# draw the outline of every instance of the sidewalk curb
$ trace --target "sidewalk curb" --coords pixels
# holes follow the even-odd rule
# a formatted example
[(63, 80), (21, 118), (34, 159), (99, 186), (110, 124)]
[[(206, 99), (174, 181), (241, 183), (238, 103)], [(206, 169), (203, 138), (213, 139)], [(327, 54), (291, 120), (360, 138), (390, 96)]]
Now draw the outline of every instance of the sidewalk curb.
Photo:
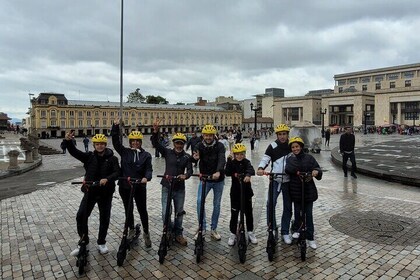
[[(420, 187), (420, 179), (406, 175), (408, 176), (403, 176), (394, 172), (390, 173), (386, 173), (382, 170), (372, 167), (367, 166), (363, 164), (357, 163), (357, 173), (366, 175), (384, 180), (393, 182), (397, 182), (402, 184)], [(342, 164), (342, 157), (339, 152), (339, 147), (336, 147), (331, 150), (331, 156), (332, 160), (336, 165), (341, 166)], [(348, 167), (351, 168), (351, 164), (347, 164)], [(357, 162), (357, 156), (356, 159)], [(357, 147), (356, 150), (357, 152)]]
[(0, 179), (19, 175), (34, 169), (38, 167), (42, 164), (42, 155), (39, 155), (40, 158), (36, 160), (35, 159), (33, 163), (25, 163), (19, 164), (19, 167), (21, 167), (17, 170), (6, 170), (6, 173), (4, 174), (0, 174)]

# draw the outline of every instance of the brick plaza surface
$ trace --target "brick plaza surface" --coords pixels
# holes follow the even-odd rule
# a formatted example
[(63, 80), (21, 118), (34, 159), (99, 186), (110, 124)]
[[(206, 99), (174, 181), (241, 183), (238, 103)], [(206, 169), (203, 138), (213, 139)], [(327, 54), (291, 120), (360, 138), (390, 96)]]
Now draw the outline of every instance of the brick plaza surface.
[[(227, 245), (230, 210), (229, 199), (230, 179), (226, 179), (218, 230), (222, 237), (221, 241), (206, 240), (202, 263), (195, 262), (193, 236), (197, 227), (196, 200), (198, 179), (192, 178), (187, 181), (184, 224), (184, 232), (188, 242), (187, 248), (175, 245), (168, 251), (164, 264), (159, 264), (157, 253), (162, 229), (161, 212), (161, 187), (155, 175), (163, 173), (164, 160), (153, 158), (154, 178), (148, 185), (148, 203), (152, 248), (146, 249), (141, 237), (138, 246), (128, 253), (127, 260), (121, 268), (116, 265), (116, 256), (124, 224), (124, 215), (122, 203), (117, 190), (114, 195), (110, 229), (108, 233), (107, 242), (110, 252), (103, 256), (96, 250), (96, 239), (99, 221), (97, 207), (88, 221), (91, 239), (89, 261), (86, 275), (79, 278), (74, 258), (68, 255), (78, 242), (75, 223), (75, 217), (82, 195), (80, 187), (71, 185), (69, 181), (42, 188), (31, 193), (1, 200), (0, 265), (1, 279), (214, 279), (380, 279), (420, 279), (420, 244), (404, 245), (388, 245), (380, 240), (370, 242), (363, 238), (358, 239), (342, 233), (331, 226), (330, 219), (336, 214), (359, 211), (374, 211), (413, 219), (419, 222), (420, 214), (420, 189), (359, 175), (357, 180), (342, 177), (341, 169), (330, 162), (330, 153), (327, 149), (314, 157), (326, 171), (322, 180), (316, 182), (320, 197), (314, 204), (315, 237), (318, 244), (318, 250), (308, 250), (308, 259), (301, 263), (296, 245), (286, 245), (280, 242), (273, 262), (269, 262), (265, 251), (266, 237), (265, 202), (268, 184), (267, 177), (253, 177), (255, 232), (259, 242), (255, 245), (249, 245), (245, 264), (240, 264), (236, 248)], [(247, 152), (255, 168), (270, 140), (262, 140), (258, 152)], [(64, 158), (73, 164), (71, 156), (57, 155), (48, 159), (53, 163), (47, 168), (56, 169)], [(212, 211), (212, 191), (205, 202), (208, 224)], [(280, 219), (281, 195), (278, 204), (278, 220)], [(331, 147), (337, 143), (337, 136), (333, 136)], [(420, 232), (412, 232), (414, 237)]]

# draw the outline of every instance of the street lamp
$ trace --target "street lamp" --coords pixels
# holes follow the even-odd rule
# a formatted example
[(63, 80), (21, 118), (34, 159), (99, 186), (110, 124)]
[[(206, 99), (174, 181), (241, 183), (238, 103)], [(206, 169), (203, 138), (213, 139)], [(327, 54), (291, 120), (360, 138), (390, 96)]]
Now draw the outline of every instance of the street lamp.
[(33, 124), (32, 123), (33, 107), (32, 102), (32, 97), (35, 95), (29, 92), (28, 94), (30, 103), (29, 114), (29, 119), (28, 132), (29, 134), (32, 133), (32, 128)]
[(367, 117), (371, 116), (370, 115), (370, 113), (367, 113), (365, 110), (364, 115), (364, 132), (365, 136), (367, 133)]
[(324, 116), (327, 112), (327, 111), (326, 107), (324, 110), (320, 109), (321, 119), (322, 128), (321, 132), (322, 134), (322, 138), (325, 138), (324, 122)]
[(251, 101), (250, 105), (251, 111), (254, 111), (254, 134), (256, 137), (257, 133), (257, 111), (258, 111), (261, 109), (257, 107), (254, 108), (254, 105)]

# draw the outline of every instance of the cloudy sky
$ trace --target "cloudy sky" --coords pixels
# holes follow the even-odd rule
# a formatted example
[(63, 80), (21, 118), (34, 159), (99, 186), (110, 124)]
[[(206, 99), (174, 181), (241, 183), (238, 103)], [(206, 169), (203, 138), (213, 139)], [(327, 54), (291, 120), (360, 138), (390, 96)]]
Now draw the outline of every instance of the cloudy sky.
[[(211, 0), (124, 0), (124, 102), (129, 93), (139, 87), (144, 95), (161, 95), (171, 102), (193, 102), (200, 96), (211, 101), (218, 95), (233, 96), (238, 99), (251, 98), (254, 94), (263, 93), (265, 88), (276, 87), (285, 89), (286, 96), (299, 96), (316, 89), (334, 88), (334, 74), (420, 62), (420, 16), (420, 0), (385, 1), (381, 0), (283, 0)], [(25, 117), (29, 103), (28, 93), (52, 92), (63, 93), (71, 100), (99, 100), (120, 101), (120, 16), (121, 0), (1, 0), (0, 5), (0, 110), (15, 118)]]

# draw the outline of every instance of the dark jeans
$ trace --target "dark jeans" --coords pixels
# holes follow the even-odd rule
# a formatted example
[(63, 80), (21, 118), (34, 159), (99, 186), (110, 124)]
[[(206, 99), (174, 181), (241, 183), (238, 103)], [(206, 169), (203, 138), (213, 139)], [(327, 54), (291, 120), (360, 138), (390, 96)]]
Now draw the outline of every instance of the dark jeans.
[(109, 227), (112, 202), (113, 193), (98, 194), (98, 195), (93, 192), (89, 192), (88, 194), (85, 194), (82, 200), (76, 217), (77, 225), (77, 230), (80, 237), (84, 236), (84, 240), (89, 244), (88, 229), (88, 219), (96, 203), (98, 204), (100, 220), (99, 230), (97, 244), (105, 244), (106, 242), (107, 231)]
[[(136, 203), (137, 209), (139, 213), (144, 232), (148, 234), (149, 232), (149, 225), (146, 198), (147, 191), (146, 190), (146, 184), (134, 184), (134, 194), (133, 196)], [(119, 186), (119, 192), (123, 202), (125, 211), (126, 218), (126, 222), (129, 228), (134, 229), (134, 216), (133, 212), (134, 208), (134, 204), (129, 214), (128, 212), (129, 204), (130, 193), (131, 189), (126, 187)]]
[[(314, 240), (314, 233), (313, 212), (313, 202), (306, 202), (305, 204), (306, 220), (306, 229), (307, 227), (306, 238), (308, 240)], [(294, 202), (295, 218), (295, 222), (293, 227), (297, 230), (301, 229), (302, 224), (301, 215), (300, 217), (300, 212), (302, 208), (301, 203)]]
[[(273, 220), (274, 218), (273, 225), (274, 230), (277, 226), (276, 211), (275, 211), (279, 194), (282, 192), (283, 202), (283, 211), (281, 221), (281, 235), (285, 235), (289, 234), (289, 231), (292, 214), (292, 201), (290, 195), (289, 189), (290, 187), (290, 183), (288, 182), (282, 184), (280, 192), (278, 190), (279, 183), (275, 180), (273, 183), (273, 205), (274, 209), (273, 218)], [(267, 202), (267, 222), (268, 220), (268, 200)]]
[(347, 162), (349, 158), (352, 164), (352, 169), (351, 173), (353, 174), (353, 173), (357, 172), (356, 162), (355, 158), (355, 154), (354, 151), (350, 153), (347, 153), (343, 152), (343, 157), (342, 168), (344, 172), (344, 174), (347, 174), (348, 169), (347, 166)]
[[(232, 194), (230, 195), (231, 207), (231, 212), (230, 229), (231, 233), (232, 233), (236, 234), (237, 230), (239, 213), (240, 213), (240, 209), (241, 205), (240, 200), (240, 194)], [(253, 217), (252, 198), (244, 198), (244, 211), (246, 223), (246, 227), (247, 231), (254, 231)]]

